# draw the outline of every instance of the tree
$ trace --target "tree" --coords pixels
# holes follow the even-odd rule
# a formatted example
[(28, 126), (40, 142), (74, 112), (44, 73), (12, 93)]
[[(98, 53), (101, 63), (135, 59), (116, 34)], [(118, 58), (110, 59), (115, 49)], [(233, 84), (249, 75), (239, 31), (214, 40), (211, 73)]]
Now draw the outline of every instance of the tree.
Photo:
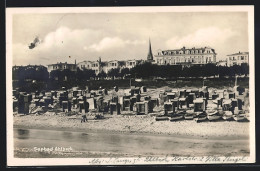
[(112, 78), (114, 79), (115, 77), (119, 77), (119, 68), (117, 68), (109, 70), (108, 74), (107, 75)]
[(246, 77), (249, 73), (249, 65), (246, 63), (242, 63), (241, 66), (241, 73), (242, 75), (246, 75)]
[(49, 74), (47, 70), (48, 69), (44, 67), (40, 68), (42, 67), (36, 68), (38, 69), (31, 67), (33, 68), (20, 67), (16, 70), (13, 70), (13, 71), (12, 75), (14, 80), (25, 81), (23, 80), (28, 79), (40, 81), (44, 81), (46, 82), (48, 80)]
[(98, 75), (99, 78), (103, 78), (103, 79), (107, 77), (107, 74), (102, 70)]
[(130, 74), (130, 69), (128, 68), (123, 68), (120, 73), (120, 76), (123, 77), (129, 74)]
[(144, 63), (140, 65), (138, 65), (130, 70), (130, 73), (132, 77), (143, 78), (147, 78), (155, 75), (156, 65), (151, 65), (153, 64), (146, 62), (148, 63)]

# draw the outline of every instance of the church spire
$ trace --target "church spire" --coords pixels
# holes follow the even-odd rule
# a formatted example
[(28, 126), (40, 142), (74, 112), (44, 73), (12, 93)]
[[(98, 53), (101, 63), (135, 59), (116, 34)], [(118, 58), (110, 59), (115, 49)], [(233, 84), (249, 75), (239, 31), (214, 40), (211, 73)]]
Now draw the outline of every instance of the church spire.
[(153, 60), (153, 56), (151, 46), (151, 42), (149, 37), (149, 49), (147, 59), (147, 61), (152, 62)]

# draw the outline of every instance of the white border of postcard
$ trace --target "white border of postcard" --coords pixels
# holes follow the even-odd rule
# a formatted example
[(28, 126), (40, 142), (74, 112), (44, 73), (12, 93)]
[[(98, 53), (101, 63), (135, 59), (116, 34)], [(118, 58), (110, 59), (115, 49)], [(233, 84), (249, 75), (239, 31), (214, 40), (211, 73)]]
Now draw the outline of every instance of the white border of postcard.
[[(241, 5), (237, 6), (179, 6), (157, 7), (84, 7), (76, 8), (68, 7), (64, 8), (60, 7), (46, 8), (6, 8), (6, 71), (7, 75), (6, 80), (7, 96), (6, 100), (7, 104), (7, 166), (37, 166), (72, 165), (93, 165), (94, 160), (100, 161), (97, 165), (138, 165), (143, 164), (147, 165), (152, 164), (206, 164), (247, 163), (255, 163), (255, 79), (254, 72), (255, 74), (254, 55), (254, 6), (244, 6)], [(137, 13), (139, 12), (145, 13), (164, 12), (248, 12), (249, 52), (251, 57), (249, 62), (250, 70), (249, 90), (250, 96), (250, 153), (249, 157), (245, 158), (242, 156), (234, 157), (233, 161), (225, 161), (225, 157), (220, 157), (216, 160), (207, 160), (206, 157), (160, 157), (156, 160), (148, 161), (145, 157), (137, 158), (63, 158), (14, 158), (13, 133), (13, 126), (12, 95), (12, 14), (29, 13)]]

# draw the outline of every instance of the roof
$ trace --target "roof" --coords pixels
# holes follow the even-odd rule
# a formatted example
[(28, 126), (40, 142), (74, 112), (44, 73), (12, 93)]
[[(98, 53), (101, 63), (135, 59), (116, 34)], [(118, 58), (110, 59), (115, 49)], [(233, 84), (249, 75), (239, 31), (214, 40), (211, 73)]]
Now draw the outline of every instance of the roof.
[(45, 66), (41, 65), (29, 65), (31, 64), (24, 66), (19, 66), (15, 65), (11, 67), (16, 68), (27, 68), (32, 67), (36, 68), (41, 67), (45, 68)]
[(75, 64), (70, 63), (72, 64), (70, 64), (66, 62), (64, 63), (59, 62), (61, 63), (51, 64), (50, 64), (46, 66), (59, 65), (77, 65)]
[(186, 51), (189, 50), (187, 51), (198, 50), (202, 50), (202, 53), (204, 53), (206, 49), (211, 49), (214, 54), (215, 52), (216, 51), (212, 48), (207, 46), (199, 48), (192, 47), (194, 48), (188, 48), (184, 47), (180, 49), (165, 50), (158, 50), (164, 52), (180, 51)]
[(250, 53), (248, 52), (240, 52), (236, 53), (227, 55), (228, 56), (241, 55), (248, 55)]
[(205, 50), (206, 48), (210, 49), (214, 49), (213, 48), (205, 46), (205, 47), (196, 48), (194, 47), (192, 48), (188, 48), (184, 47), (180, 49), (166, 50), (163, 51), (173, 51), (186, 50)]

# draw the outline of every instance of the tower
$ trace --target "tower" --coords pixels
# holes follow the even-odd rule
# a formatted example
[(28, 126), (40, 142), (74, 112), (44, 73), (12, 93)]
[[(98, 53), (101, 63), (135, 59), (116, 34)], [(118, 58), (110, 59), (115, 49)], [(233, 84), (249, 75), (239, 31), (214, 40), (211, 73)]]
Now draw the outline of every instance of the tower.
[(148, 62), (152, 62), (153, 60), (153, 56), (151, 46), (150, 37), (149, 40), (149, 47), (147, 59)]

